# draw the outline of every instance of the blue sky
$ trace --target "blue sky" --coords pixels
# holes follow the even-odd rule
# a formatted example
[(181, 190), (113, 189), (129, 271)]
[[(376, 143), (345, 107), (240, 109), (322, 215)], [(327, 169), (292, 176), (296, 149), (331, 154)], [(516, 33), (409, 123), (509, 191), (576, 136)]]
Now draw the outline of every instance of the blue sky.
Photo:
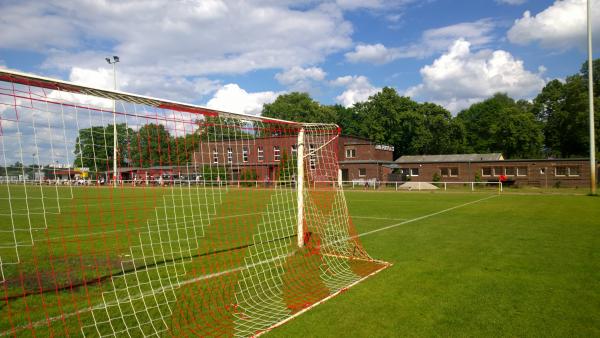
[[(437, 102), (454, 113), (501, 90), (516, 98), (532, 99), (549, 79), (563, 78), (578, 71), (586, 56), (585, 0), (426, 0), (326, 0), (175, 1), (161, 0), (133, 1), (51, 0), (45, 1), (5, 0), (0, 3), (0, 66), (107, 88), (112, 88), (112, 72), (104, 57), (118, 54), (122, 62), (118, 64), (120, 90), (198, 104), (241, 113), (258, 114), (263, 103), (271, 102), (282, 93), (298, 90), (307, 91), (321, 103), (350, 105), (366, 99), (384, 86), (389, 86), (419, 101)], [(594, 26), (596, 46), (600, 46), (600, 23)], [(600, 17), (600, 0), (592, 0), (596, 9), (594, 17)]]

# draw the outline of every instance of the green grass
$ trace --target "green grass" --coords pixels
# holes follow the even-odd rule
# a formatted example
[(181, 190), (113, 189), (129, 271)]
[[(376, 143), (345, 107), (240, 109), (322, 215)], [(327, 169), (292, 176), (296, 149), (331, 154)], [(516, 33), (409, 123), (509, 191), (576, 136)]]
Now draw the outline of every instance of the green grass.
[[(578, 336), (585, 337), (600, 336), (600, 199), (584, 196), (505, 194), (441, 214), (362, 237), (363, 244), (372, 256), (394, 263), (392, 267), (270, 333), (271, 337), (337, 337), (343, 332), (355, 337), (404, 336)], [(482, 198), (484, 194), (394, 193), (346, 192), (350, 211), (353, 216), (409, 219)], [(392, 220), (354, 218), (359, 233), (401, 222)]]
[[(512, 189), (499, 196), (494, 189), (471, 192), (458, 189), (447, 192), (400, 192), (346, 191), (346, 200), (355, 225), (366, 249), (372, 257), (390, 262), (394, 265), (269, 333), (273, 337), (305, 336), (320, 337), (347, 335), (357, 337), (394, 336), (600, 336), (600, 198), (577, 195), (584, 190), (569, 190), (565, 196), (552, 191)], [(183, 189), (186, 201), (161, 189), (61, 188), (48, 187), (43, 192), (46, 209), (58, 208), (56, 197), (60, 197), (61, 211), (46, 215), (47, 230), (33, 231), (37, 245), (20, 250), (21, 259), (31, 263), (24, 265), (4, 265), (4, 274), (14, 281), (0, 286), (0, 332), (20, 323), (33, 322), (66, 313), (73, 313), (88, 304), (102, 303), (101, 292), (111, 290), (104, 285), (47, 293), (4, 302), (4, 297), (44, 286), (75, 283), (120, 272), (131, 246), (143, 241), (152, 241), (159, 267), (146, 276), (132, 274), (117, 280), (117, 284), (128, 285), (140, 278), (167, 280), (184, 266), (187, 271), (184, 280), (239, 266), (252, 249), (243, 247), (233, 253), (198, 256), (177, 266), (163, 265), (164, 259), (179, 259), (186, 255), (173, 255), (170, 243), (156, 243), (166, 239), (193, 237), (192, 229), (203, 231), (201, 245), (194, 253), (208, 253), (243, 245), (256, 233), (261, 217), (249, 215), (242, 218), (217, 218), (232, 214), (243, 215), (262, 210), (272, 201), (274, 190), (234, 189), (224, 195), (213, 189), (201, 189), (190, 195)], [(156, 307), (148, 314), (157, 315), (176, 295), (177, 303), (171, 305), (174, 315), (163, 323), (152, 323), (157, 327), (167, 324), (175, 335), (192, 333), (227, 322), (230, 327), (208, 331), (212, 333), (231, 333), (235, 318), (222, 308), (234, 302), (233, 291), (240, 276), (230, 275), (187, 285), (159, 299), (132, 302), (131, 308), (109, 309), (129, 317), (146, 306)], [(40, 327), (20, 331), (20, 335), (79, 335), (79, 326), (92, 320), (90, 311), (52, 322), (52, 328)], [(42, 207), (41, 189), (33, 187), (27, 190), (12, 189), (13, 197), (28, 196), (30, 211)], [(298, 256), (294, 272), (312, 271), (320, 263)], [(208, 212), (218, 219), (206, 227), (190, 224), (192, 219), (202, 219)], [(18, 216), (18, 224), (43, 224), (45, 218), (34, 214), (28, 221), (25, 216)], [(157, 232), (139, 239), (149, 223)], [(48, 271), (51, 266), (57, 276), (39, 276), (38, 270)], [(23, 199), (12, 206), (15, 210), (27, 210)], [(156, 218), (169, 220), (169, 228), (156, 225)], [(2, 231), (10, 224), (7, 216), (0, 216)], [(11, 242), (10, 233), (0, 233), (0, 242)], [(96, 311), (96, 321), (110, 320), (105, 314)], [(143, 262), (125, 262), (124, 268), (132, 269)], [(0, 191), (0, 203), (6, 203), (7, 189)], [(128, 324), (114, 319), (111, 323), (115, 328)], [(184, 253), (188, 248), (185, 244), (175, 249)], [(19, 236), (20, 244), (26, 244), (27, 236)], [(275, 247), (277, 243), (267, 243), (265, 248)], [(11, 319), (7, 315), (7, 302), (10, 306)], [(309, 285), (319, 291), (320, 284)]]

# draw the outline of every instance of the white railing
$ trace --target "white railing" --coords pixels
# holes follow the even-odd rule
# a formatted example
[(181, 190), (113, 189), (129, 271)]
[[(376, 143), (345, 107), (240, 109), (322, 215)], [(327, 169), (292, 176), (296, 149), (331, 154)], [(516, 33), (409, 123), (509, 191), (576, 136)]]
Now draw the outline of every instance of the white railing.
[[(352, 181), (341, 181), (343, 187), (351, 189), (378, 190), (394, 190), (396, 191), (403, 190), (402, 185), (406, 183), (413, 183), (412, 187), (405, 190), (414, 190), (418, 191), (427, 190), (431, 190), (429, 184), (433, 185), (440, 189), (446, 191), (455, 187), (461, 186), (474, 192), (478, 187), (485, 187), (494, 186), (500, 192), (504, 191), (502, 182), (496, 181), (489, 182), (485, 181), (478, 182), (474, 181), (448, 182), (435, 182), (431, 181), (427, 182), (415, 181), (388, 181), (366, 180), (354, 180)], [(324, 184), (328, 183), (334, 185), (339, 183), (332, 181), (317, 181), (315, 184), (319, 183)]]

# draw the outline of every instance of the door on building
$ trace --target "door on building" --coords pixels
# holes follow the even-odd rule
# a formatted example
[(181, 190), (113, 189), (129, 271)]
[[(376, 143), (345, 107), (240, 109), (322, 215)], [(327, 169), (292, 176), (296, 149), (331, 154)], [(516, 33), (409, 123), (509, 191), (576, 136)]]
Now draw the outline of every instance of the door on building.
[(342, 173), (342, 181), (349, 181), (349, 170), (347, 169), (341, 169)]

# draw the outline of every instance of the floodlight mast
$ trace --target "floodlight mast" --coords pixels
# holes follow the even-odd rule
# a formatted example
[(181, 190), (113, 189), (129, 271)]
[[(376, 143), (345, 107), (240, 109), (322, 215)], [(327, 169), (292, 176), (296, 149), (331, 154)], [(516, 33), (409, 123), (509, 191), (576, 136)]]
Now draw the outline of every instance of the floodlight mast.
[[(117, 188), (117, 139), (118, 139), (116, 123), (116, 99), (113, 99), (113, 186)], [(110, 57), (104, 58), (108, 63), (113, 65), (113, 70), (114, 90), (117, 91), (117, 84), (116, 65), (121, 59), (117, 56), (112, 56), (112, 60)]]
[(587, 0), (587, 18), (588, 40), (588, 91), (589, 107), (589, 126), (590, 148), (590, 191), (592, 195), (596, 194), (596, 162), (595, 155), (596, 155), (595, 138), (594, 103), (593, 74), (592, 38), (592, 0)]

